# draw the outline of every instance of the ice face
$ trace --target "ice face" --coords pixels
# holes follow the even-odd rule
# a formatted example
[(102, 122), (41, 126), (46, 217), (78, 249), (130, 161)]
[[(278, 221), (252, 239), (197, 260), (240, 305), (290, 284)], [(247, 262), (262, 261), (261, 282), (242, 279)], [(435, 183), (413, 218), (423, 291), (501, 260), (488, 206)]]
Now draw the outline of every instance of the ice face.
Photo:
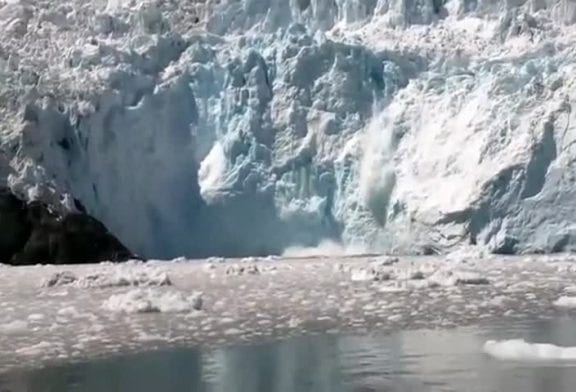
[(570, 217), (576, 213), (572, 173), (574, 126), (570, 95), (574, 82), (574, 26), (576, 7), (568, 0), (544, 0), (505, 2), (453, 0), (447, 2), (428, 0), (270, 0), (169, 2), (69, 0), (54, 10), (46, 1), (8, 2), (0, 7), (0, 30), (5, 37), (0, 54), (2, 137), (5, 152), (0, 155), (0, 173), (13, 190), (27, 198), (65, 204), (71, 194), (134, 251), (147, 257), (206, 256), (237, 256), (279, 253), (289, 247), (311, 247), (329, 239), (343, 244), (342, 249), (410, 252), (439, 251), (470, 242), (500, 253), (570, 250), (575, 243)]

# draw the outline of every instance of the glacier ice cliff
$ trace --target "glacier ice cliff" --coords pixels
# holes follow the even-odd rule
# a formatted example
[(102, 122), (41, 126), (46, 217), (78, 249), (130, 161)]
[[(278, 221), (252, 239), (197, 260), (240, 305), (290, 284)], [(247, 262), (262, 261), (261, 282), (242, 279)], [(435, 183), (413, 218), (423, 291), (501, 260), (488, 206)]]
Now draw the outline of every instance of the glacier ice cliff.
[(576, 80), (576, 3), (569, 0), (193, 0), (65, 0), (56, 6), (48, 0), (0, 0), (0, 140), (0, 183), (27, 200), (43, 200), (72, 210), (75, 197), (132, 250), (147, 257), (275, 254), (290, 246), (313, 246), (326, 239), (372, 251), (414, 253), (442, 251), (465, 244), (479, 245), (499, 253), (568, 251), (576, 247), (576, 201), (574, 172), (576, 129), (571, 107)]

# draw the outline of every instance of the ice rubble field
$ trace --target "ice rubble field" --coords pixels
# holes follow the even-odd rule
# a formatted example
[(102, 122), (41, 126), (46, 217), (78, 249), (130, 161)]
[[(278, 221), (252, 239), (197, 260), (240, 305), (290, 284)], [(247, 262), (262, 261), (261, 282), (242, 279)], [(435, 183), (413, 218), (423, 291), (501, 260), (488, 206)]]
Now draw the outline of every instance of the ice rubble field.
[[(41, 199), (73, 210), (75, 197), (134, 251), (146, 257), (246, 255), (295, 252), (328, 238), (339, 240), (350, 254), (359, 250), (416, 253), (474, 242), (500, 253), (573, 250), (575, 243), (573, 219), (576, 214), (573, 92), (576, 86), (576, 3), (569, 0), (365, 0), (222, 0), (218, 1), (80, 0), (0, 0), (0, 182), (30, 200)], [(445, 327), (534, 316), (549, 317), (576, 308), (575, 269), (570, 256), (536, 256), (517, 259), (475, 257), (435, 258), (318, 257), (298, 260), (252, 259), (194, 264), (182, 260), (170, 263), (17, 268), (1, 267), (0, 372), (21, 365), (181, 344), (219, 344), (325, 330), (350, 331)], [(485, 343), (484, 351), (500, 359), (574, 360), (574, 349), (515, 340)]]
[(1, 131), (0, 178), (25, 198), (50, 200), (72, 209), (71, 196), (80, 199), (89, 212), (106, 224), (132, 250), (147, 257), (271, 254), (294, 245), (313, 245), (325, 238), (340, 240), (348, 247), (414, 253), (433, 248), (443, 250), (465, 242), (484, 244), (498, 252), (571, 250), (575, 244), (572, 218), (576, 214), (574, 164), (575, 114), (571, 111), (576, 71), (576, 4), (569, 0), (336, 0), (222, 0), (218, 1), (138, 0), (3, 0), (0, 4), (0, 101)]
[[(89, 359), (119, 353), (187, 346), (216, 346), (274, 339), (309, 333), (382, 334), (401, 329), (426, 329), (513, 322), (533, 317), (552, 318), (575, 311), (564, 304), (576, 299), (576, 260), (571, 256), (545, 256), (518, 258), (453, 255), (446, 259), (435, 258), (347, 257), (282, 258), (212, 259), (202, 263), (179, 260), (164, 262), (68, 266), (2, 267), (0, 272), (0, 304), (3, 310), (0, 316), (0, 373), (18, 368)], [(503, 360), (575, 360), (574, 349), (514, 340), (497, 342), (490, 341), (476, 349)]]

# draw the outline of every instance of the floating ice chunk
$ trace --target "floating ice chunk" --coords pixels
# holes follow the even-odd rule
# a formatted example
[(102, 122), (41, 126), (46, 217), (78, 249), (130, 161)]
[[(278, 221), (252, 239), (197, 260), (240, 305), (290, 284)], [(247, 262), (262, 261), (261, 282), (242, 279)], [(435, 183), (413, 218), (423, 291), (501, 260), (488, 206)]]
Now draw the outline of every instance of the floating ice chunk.
[(350, 277), (352, 281), (383, 281), (390, 280), (390, 273), (382, 269), (374, 268), (358, 268), (360, 269), (355, 269), (351, 271)]
[(425, 276), (423, 272), (419, 270), (415, 271), (410, 271), (409, 278), (409, 279), (414, 280), (421, 280), (425, 278)]
[(52, 343), (46, 342), (45, 341), (34, 345), (21, 348), (16, 350), (16, 353), (21, 355), (28, 356), (37, 356), (41, 355), (45, 353), (54, 351), (55, 347)]
[(226, 259), (222, 257), (211, 257), (207, 259), (206, 262), (210, 264), (216, 264), (225, 263), (226, 261)]
[(89, 274), (81, 277), (78, 277), (71, 273), (66, 271), (62, 272), (57, 272), (43, 283), (43, 287), (71, 286), (86, 288), (96, 287), (100, 288), (133, 286), (138, 287), (165, 286), (170, 286), (172, 283), (169, 277), (164, 271), (153, 268), (132, 268), (116, 267), (105, 272)]
[(378, 290), (379, 292), (388, 293), (395, 293), (404, 292), (408, 290), (408, 288), (405, 284), (403, 285), (384, 285), (379, 287)]
[(562, 263), (557, 269), (559, 273), (574, 273), (576, 270), (576, 266), (572, 263)]
[(289, 328), (296, 328), (300, 326), (303, 322), (304, 321), (296, 317), (291, 317), (288, 323)]
[(392, 279), (392, 270), (390, 266), (398, 262), (398, 258), (385, 257), (371, 261), (368, 267), (355, 268), (351, 268), (341, 263), (337, 268), (340, 271), (345, 272), (349, 272), (352, 281), (386, 281)]
[(168, 339), (164, 336), (156, 334), (150, 334), (143, 331), (139, 331), (138, 335), (136, 336), (136, 340), (142, 342), (163, 341), (167, 340)]
[(480, 274), (475, 272), (459, 272), (454, 277), (455, 281), (455, 285), (463, 284), (464, 285), (482, 285), (490, 283), (488, 279)]
[(61, 271), (63, 272), (58, 272), (54, 274), (44, 281), (42, 285), (44, 287), (49, 287), (62, 286), (69, 285), (77, 281), (78, 279), (74, 274), (68, 271)]
[(359, 269), (357, 270), (353, 270), (351, 273), (351, 280), (354, 281), (372, 281), (374, 277), (371, 271), (366, 269)]
[(172, 283), (169, 277), (164, 271), (155, 269), (140, 270), (130, 269), (115, 269), (112, 273), (96, 274), (87, 276), (79, 280), (79, 285), (87, 287), (111, 287), (134, 286), (143, 286), (147, 287), (152, 286), (170, 286)]
[(564, 292), (566, 292), (568, 294), (576, 294), (576, 286), (569, 286), (564, 288)]
[(494, 297), (489, 300), (483, 302), (482, 304), (483, 306), (500, 307), (504, 307), (505, 304), (507, 300), (507, 296), (497, 296), (495, 297)]
[[(172, 263), (181, 263), (190, 261), (185, 257), (181, 256), (179, 257), (177, 257), (169, 261)], [(166, 262), (163, 260), (157, 260), (158, 264), (161, 264)], [(147, 264), (150, 264), (150, 261), (148, 261)]]
[(66, 316), (77, 317), (83, 315), (73, 306), (70, 306), (59, 309), (57, 312), (58, 315), (62, 316)]
[(238, 335), (242, 333), (243, 332), (239, 329), (235, 328), (229, 328), (224, 331), (225, 336), (226, 335)]
[(553, 304), (558, 307), (575, 308), (576, 308), (576, 297), (568, 296), (563, 296), (559, 298), (553, 303)]
[(535, 286), (534, 282), (526, 281), (522, 281), (515, 283), (508, 286), (505, 291), (507, 293), (512, 293), (523, 292), (536, 289), (535, 288)]
[(226, 272), (225, 270), (226, 275), (238, 275), (236, 276), (245, 275), (258, 275), (261, 273), (260, 269), (257, 265), (253, 264), (246, 265), (234, 264), (226, 268)]
[(437, 287), (438, 285), (433, 282), (423, 279), (414, 279), (406, 282), (406, 284), (407, 288), (412, 289), (421, 289)]
[(442, 286), (472, 285), (484, 285), (490, 283), (488, 279), (480, 274), (476, 272), (468, 271), (452, 271), (440, 270), (435, 273), (427, 279), (432, 283)]
[(488, 341), (484, 344), (483, 351), (493, 357), (500, 360), (523, 361), (537, 362), (540, 361), (576, 361), (576, 347), (562, 347), (550, 344), (543, 344), (529, 343), (522, 339), (516, 339), (512, 340), (496, 341), (492, 340)]
[(148, 289), (135, 289), (125, 293), (113, 295), (104, 302), (102, 308), (115, 312), (130, 313), (177, 313), (201, 310), (203, 306), (202, 293), (196, 293), (186, 294), (175, 290), (162, 292), (158, 290)]
[(380, 257), (373, 260), (372, 259), (371, 265), (374, 266), (390, 266), (395, 264), (399, 262), (399, 258), (395, 257), (385, 256), (384, 257)]
[(397, 322), (401, 320), (402, 320), (402, 315), (398, 314), (396, 314), (388, 317), (388, 321), (393, 322)]
[(478, 247), (462, 247), (451, 252), (446, 256), (446, 260), (449, 261), (459, 263), (466, 263), (470, 260), (480, 260), (486, 258), (488, 251), (485, 249)]
[(406, 268), (395, 269), (395, 275), (397, 279), (404, 280), (420, 280), (425, 279), (425, 275), (424, 272), (418, 269)]
[(20, 334), (28, 332), (28, 324), (26, 321), (16, 320), (5, 324), (0, 324), (0, 335), (11, 335)]

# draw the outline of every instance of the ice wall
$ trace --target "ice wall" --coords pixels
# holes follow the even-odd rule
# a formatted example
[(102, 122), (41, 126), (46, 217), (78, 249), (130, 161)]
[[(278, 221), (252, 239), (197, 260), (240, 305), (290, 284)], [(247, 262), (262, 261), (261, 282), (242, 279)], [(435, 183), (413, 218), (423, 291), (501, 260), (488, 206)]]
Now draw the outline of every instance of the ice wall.
[(326, 239), (344, 242), (345, 247), (382, 251), (419, 252), (441, 251), (463, 244), (478, 244), (499, 252), (567, 250), (573, 246), (573, 203), (571, 94), (574, 77), (576, 8), (571, 1), (407, 0), (232, 0), (181, 2), (68, 1), (54, 9), (47, 1), (9, 1), (0, 7), (0, 30), (7, 38), (0, 48), (2, 142), (11, 172), (7, 177), (12, 188), (29, 199), (42, 198), (72, 209), (71, 196), (77, 198), (135, 252), (151, 257), (270, 254), (292, 246), (313, 246)]

